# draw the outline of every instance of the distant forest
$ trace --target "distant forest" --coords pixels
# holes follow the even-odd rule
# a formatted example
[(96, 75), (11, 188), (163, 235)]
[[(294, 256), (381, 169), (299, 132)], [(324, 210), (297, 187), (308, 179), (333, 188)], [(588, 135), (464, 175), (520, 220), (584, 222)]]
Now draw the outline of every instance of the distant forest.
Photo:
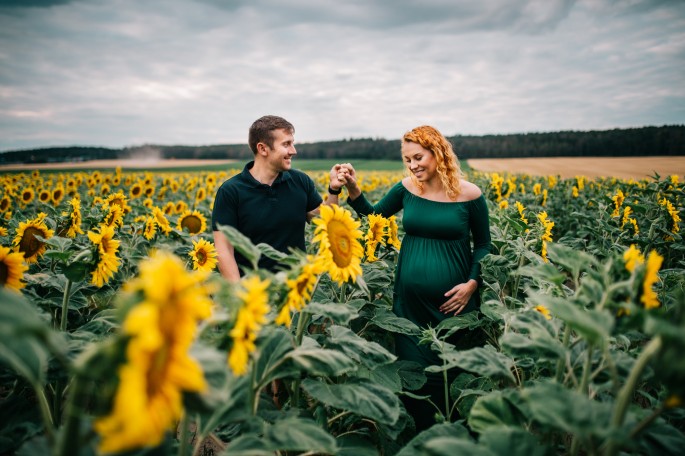
[[(449, 137), (459, 158), (569, 157), (586, 156), (590, 157), (625, 156), (670, 156), (685, 155), (685, 125), (684, 125), (589, 131), (570, 131), (473, 136), (458, 135)], [(146, 145), (116, 149), (112, 148), (76, 146), (70, 147), (54, 147), (0, 152), (0, 164), (23, 163), (40, 163), (105, 159), (157, 157), (165, 159), (249, 159), (253, 155), (246, 143), (223, 145), (190, 146), (180, 145)], [(399, 140), (361, 138), (309, 143), (297, 143), (298, 157), (311, 159), (397, 159), (399, 152)]]

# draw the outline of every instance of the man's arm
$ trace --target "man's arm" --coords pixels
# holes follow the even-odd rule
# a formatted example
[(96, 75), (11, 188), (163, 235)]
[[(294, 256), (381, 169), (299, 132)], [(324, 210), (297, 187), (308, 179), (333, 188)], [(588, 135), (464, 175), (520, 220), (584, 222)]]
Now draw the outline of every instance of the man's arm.
[(240, 279), (240, 275), (237, 263), (235, 259), (234, 248), (226, 236), (221, 231), (214, 231), (213, 233), (220, 273), (230, 282), (238, 282)]
[[(330, 171), (330, 181), (329, 188), (334, 191), (340, 191), (346, 182), (346, 177), (347, 169), (342, 164), (335, 164)], [(339, 205), (339, 193), (337, 194), (330, 193), (327, 188), (327, 196), (322, 203), (330, 206), (331, 205)], [(313, 210), (307, 213), (307, 222), (310, 222), (315, 217), (319, 215), (319, 206)]]

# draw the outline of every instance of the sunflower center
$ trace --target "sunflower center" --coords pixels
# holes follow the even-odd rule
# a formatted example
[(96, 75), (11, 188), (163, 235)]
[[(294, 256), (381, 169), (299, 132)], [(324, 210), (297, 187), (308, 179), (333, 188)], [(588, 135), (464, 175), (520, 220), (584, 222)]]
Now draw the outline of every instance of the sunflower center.
[(32, 195), (31, 193), (27, 191), (22, 194), (22, 198), (24, 202), (27, 202), (31, 200), (32, 199)]
[(169, 362), (169, 347), (163, 345), (155, 354), (149, 369), (147, 377), (147, 389), (148, 397), (152, 397), (158, 394), (162, 386), (167, 375), (166, 374)]
[(5, 211), (8, 209), (9, 205), (9, 199), (3, 198), (0, 202), (0, 211), (4, 212)]
[(203, 250), (198, 250), (196, 253), (196, 255), (197, 261), (199, 265), (203, 265), (206, 263), (207, 257), (206, 252)]
[(201, 220), (197, 216), (193, 215), (189, 215), (184, 218), (181, 222), (181, 226), (188, 229), (191, 234), (196, 234), (200, 232), (201, 228)]
[(38, 240), (35, 236), (39, 235), (43, 238), (46, 234), (40, 229), (32, 226), (26, 228), (19, 244), (19, 250), (24, 253), (25, 258), (30, 258), (37, 254), (43, 244), (42, 242)]
[(7, 265), (3, 262), (0, 262), (0, 285), (4, 286), (7, 282), (9, 275), (9, 269)]
[(328, 225), (328, 235), (331, 246), (331, 251), (333, 258), (333, 260), (338, 267), (343, 268), (347, 267), (351, 263), (352, 257), (352, 241), (350, 238), (350, 232), (347, 226), (343, 223), (333, 219)]

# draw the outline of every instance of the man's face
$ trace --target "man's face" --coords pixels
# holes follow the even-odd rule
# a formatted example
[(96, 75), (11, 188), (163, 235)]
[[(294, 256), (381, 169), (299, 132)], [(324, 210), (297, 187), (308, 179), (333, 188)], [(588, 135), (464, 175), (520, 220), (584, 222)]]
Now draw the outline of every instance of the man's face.
[(283, 129), (279, 129), (272, 132), (274, 139), (272, 149), (267, 146), (268, 152), (268, 161), (274, 170), (279, 172), (291, 169), (291, 163), (292, 159), (297, 153), (294, 144), (294, 135)]

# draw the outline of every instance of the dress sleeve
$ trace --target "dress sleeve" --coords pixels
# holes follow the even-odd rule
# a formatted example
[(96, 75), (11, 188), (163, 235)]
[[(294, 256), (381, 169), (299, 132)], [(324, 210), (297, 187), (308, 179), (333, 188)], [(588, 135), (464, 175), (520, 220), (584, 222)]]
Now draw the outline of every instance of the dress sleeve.
[(487, 204), (484, 196), (482, 195), (471, 203), (469, 213), (469, 223), (473, 241), (473, 252), (471, 268), (469, 278), (476, 280), (481, 284), (480, 271), (480, 262), (491, 250), (492, 246), (491, 241), (489, 217)]
[(387, 218), (399, 212), (403, 207), (403, 192), (406, 191), (402, 183), (400, 181), (388, 191), (388, 192), (377, 204), (373, 205), (368, 201), (363, 193), (353, 201), (348, 198), (347, 202), (356, 212), (360, 217), (370, 214), (379, 214)]

